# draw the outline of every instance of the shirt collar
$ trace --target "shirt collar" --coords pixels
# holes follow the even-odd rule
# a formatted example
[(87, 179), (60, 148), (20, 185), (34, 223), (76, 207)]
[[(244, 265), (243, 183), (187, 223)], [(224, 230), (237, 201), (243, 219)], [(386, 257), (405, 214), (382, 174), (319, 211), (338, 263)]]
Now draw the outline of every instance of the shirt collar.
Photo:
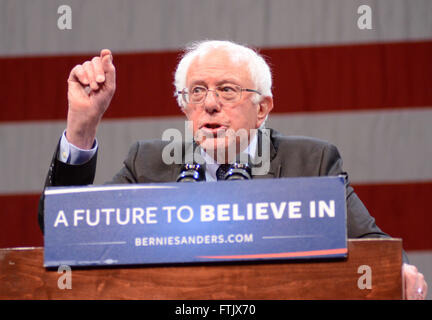
[[(216, 163), (215, 160), (202, 149), (201, 150), (201, 155), (205, 161), (206, 165), (206, 181), (215, 181), (217, 180), (216, 176), (216, 172), (220, 165)], [(243, 152), (243, 153), (247, 153), (250, 158), (253, 159), (255, 158), (257, 145), (257, 134), (255, 134), (251, 141), (249, 145)]]

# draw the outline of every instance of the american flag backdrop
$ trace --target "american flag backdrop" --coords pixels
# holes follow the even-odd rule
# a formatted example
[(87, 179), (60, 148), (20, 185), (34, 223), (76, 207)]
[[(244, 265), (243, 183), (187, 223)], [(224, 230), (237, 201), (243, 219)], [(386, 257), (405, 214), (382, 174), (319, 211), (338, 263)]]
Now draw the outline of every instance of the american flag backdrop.
[[(104, 48), (112, 49), (117, 73), (117, 91), (97, 134), (100, 145), (96, 184), (109, 180), (120, 168), (130, 146), (135, 140), (160, 138), (164, 130), (170, 128), (184, 129), (184, 119), (173, 96), (173, 74), (182, 46), (195, 40), (214, 39), (232, 40), (256, 48), (264, 55), (271, 66), (274, 78), (274, 109), (266, 125), (288, 135), (307, 135), (330, 141), (339, 148), (354, 188), (382, 229), (393, 236), (402, 238), (405, 250), (431, 283), (432, 279), (432, 216), (430, 200), (432, 196), (432, 0), (145, 0), (116, 1), (112, 0), (0, 0), (0, 247), (41, 246), (44, 240), (37, 224), (37, 203), (54, 149), (66, 124), (67, 104), (67, 77), (73, 66), (91, 58)], [(58, 21), (62, 14), (57, 11), (62, 4), (71, 7), (72, 29), (59, 30)], [(372, 29), (360, 29), (357, 22), (362, 15), (357, 9), (363, 4), (371, 8)]]

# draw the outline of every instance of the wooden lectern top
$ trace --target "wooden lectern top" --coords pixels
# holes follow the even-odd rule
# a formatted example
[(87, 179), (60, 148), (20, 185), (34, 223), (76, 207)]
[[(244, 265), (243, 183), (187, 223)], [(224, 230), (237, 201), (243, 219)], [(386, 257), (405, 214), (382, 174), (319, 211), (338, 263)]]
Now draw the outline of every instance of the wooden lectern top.
[(402, 299), (402, 241), (398, 239), (349, 239), (348, 244), (348, 258), (343, 260), (313, 261), (274, 261), (212, 264), (197, 264), (166, 266), (138, 266), (71, 269), (71, 289), (59, 289), (58, 281), (65, 273), (58, 273), (56, 269), (47, 270), (43, 266), (43, 248), (22, 248), (0, 249), (0, 299), (156, 299), (179, 300), (192, 299), (196, 300), (211, 299), (223, 300), (228, 299), (240, 300), (283, 299)]

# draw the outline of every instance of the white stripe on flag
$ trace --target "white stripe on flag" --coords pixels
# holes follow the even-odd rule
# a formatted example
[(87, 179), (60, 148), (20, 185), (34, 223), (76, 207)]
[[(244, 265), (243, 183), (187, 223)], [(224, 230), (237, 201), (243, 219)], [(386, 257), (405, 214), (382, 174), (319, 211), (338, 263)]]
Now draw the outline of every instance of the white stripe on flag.
[[(0, 3), (0, 56), (28, 55), (93, 54), (104, 48), (109, 48), (116, 52), (176, 50), (193, 41), (208, 39), (229, 39), (254, 46), (265, 47), (308, 46), (431, 39), (432, 11), (432, 1), (426, 0), (366, 0), (361, 2), (354, 0), (224, 0), (212, 1), (190, 0), (130, 0), (126, 1), (108, 0), (78, 0), (68, 3), (63, 3), (56, 0), (37, 0), (27, 1), (5, 0)], [(56, 12), (61, 4), (69, 4), (72, 11), (72, 30), (58, 30), (57, 21), (61, 15)], [(357, 23), (360, 15), (357, 11), (360, 5), (369, 5), (372, 10), (372, 30), (359, 30)]]
[[(432, 165), (426, 159), (432, 159), (432, 108), (405, 109), (385, 111), (343, 112), (296, 114), (273, 114), (268, 121), (268, 126), (288, 135), (298, 135), (311, 136), (329, 141), (337, 146), (343, 158), (345, 169), (349, 172), (352, 183), (404, 182), (427, 181), (432, 180)], [(0, 194), (40, 192), (41, 191), (51, 158), (59, 138), (66, 125), (63, 121), (47, 121), (43, 122), (15, 123), (0, 123), (1, 151), (0, 156)], [(169, 118), (157, 118), (110, 120), (103, 121), (97, 136), (100, 146), (95, 184), (101, 184), (111, 179), (115, 173), (119, 171), (130, 147), (136, 140), (160, 139), (165, 129), (174, 128), (184, 132), (184, 118), (181, 116)]]

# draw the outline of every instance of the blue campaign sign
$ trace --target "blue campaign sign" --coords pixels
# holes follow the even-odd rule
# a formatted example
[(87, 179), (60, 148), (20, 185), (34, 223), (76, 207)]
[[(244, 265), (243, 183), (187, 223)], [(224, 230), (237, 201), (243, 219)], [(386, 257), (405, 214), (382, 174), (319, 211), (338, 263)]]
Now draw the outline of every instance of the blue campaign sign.
[(45, 235), (44, 266), (49, 267), (62, 265), (79, 266), (145, 264), (276, 259), (298, 259), (347, 257), (346, 202), (344, 177), (312, 177), (308, 178), (260, 179), (245, 181), (231, 181), (187, 183), (169, 183), (49, 188), (45, 191)]

